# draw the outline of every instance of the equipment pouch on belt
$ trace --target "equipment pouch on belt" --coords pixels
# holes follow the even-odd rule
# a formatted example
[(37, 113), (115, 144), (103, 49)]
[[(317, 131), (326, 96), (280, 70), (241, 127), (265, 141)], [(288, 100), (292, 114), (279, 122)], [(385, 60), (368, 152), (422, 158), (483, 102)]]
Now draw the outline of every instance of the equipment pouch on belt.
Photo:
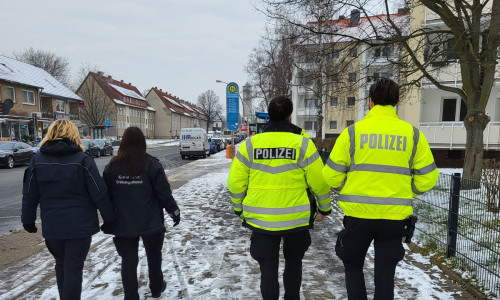
[(403, 239), (403, 242), (409, 244), (411, 243), (411, 239), (413, 236), (415, 228), (415, 225), (418, 219), (417, 216), (411, 215), (404, 221), (406, 221), (405, 228), (405, 235)]

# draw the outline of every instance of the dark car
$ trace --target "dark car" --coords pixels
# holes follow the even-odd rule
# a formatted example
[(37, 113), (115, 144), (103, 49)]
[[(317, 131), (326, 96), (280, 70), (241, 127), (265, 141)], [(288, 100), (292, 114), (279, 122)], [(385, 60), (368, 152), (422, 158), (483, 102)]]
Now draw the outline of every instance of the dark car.
[(113, 155), (113, 147), (111, 141), (106, 139), (96, 139), (94, 140), (100, 149), (100, 155), (103, 156), (109, 155)]
[(215, 145), (215, 141), (211, 140), (213, 141), (210, 141), (210, 154), (214, 154), (218, 152), (218, 148), (216, 144)]
[(16, 165), (24, 164), (28, 164), (33, 156), (36, 152), (34, 148), (27, 144), (22, 142), (16, 142), (2, 141), (0, 144), (0, 164), (8, 168), (12, 168)]
[(224, 139), (220, 138), (218, 138), (214, 137), (213, 139), (212, 137), (212, 140), (216, 146), (217, 147), (217, 151), (220, 151), (225, 149), (226, 147), (226, 143), (225, 145)]
[(82, 139), (82, 143), (85, 149), (84, 151), (92, 157), (99, 157), (100, 155), (100, 149), (95, 141), (88, 139)]

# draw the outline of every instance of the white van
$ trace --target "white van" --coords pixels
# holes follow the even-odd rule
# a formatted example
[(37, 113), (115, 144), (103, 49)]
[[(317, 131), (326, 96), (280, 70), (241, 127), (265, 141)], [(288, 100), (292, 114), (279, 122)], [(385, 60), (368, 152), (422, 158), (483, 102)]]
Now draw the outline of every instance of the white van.
[(210, 145), (208, 141), (208, 136), (206, 130), (202, 128), (182, 128), (180, 134), (180, 154), (182, 159), (184, 159), (188, 156), (201, 156), (205, 158), (210, 155)]

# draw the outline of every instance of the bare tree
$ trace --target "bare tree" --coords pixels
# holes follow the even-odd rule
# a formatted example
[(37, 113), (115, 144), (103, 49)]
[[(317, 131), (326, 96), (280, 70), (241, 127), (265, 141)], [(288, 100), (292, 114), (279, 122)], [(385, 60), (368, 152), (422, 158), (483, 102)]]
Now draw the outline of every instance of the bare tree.
[(104, 125), (106, 116), (111, 116), (114, 112), (115, 106), (108, 98), (98, 81), (110, 80), (108, 78), (103, 76), (102, 72), (98, 72), (96, 66), (92, 66), (87, 64), (87, 65), (81, 67), (78, 73), (77, 77), (87, 74), (81, 81), (81, 85), (76, 92), (84, 101), (84, 106), (81, 110), (81, 120), (89, 126)]
[(70, 70), (68, 61), (66, 57), (60, 57), (53, 53), (46, 51), (41, 50), (37, 50), (32, 47), (28, 48), (23, 51), (13, 53), (14, 57), (19, 60), (24, 62), (38, 66), (46, 71), (59, 81), (65, 85), (69, 87)]
[(219, 97), (215, 93), (213, 90), (208, 90), (197, 97), (197, 105), (202, 108), (205, 114), (207, 121), (207, 128), (210, 128), (210, 124), (219, 119), (220, 118), (218, 115), (222, 108)]
[[(401, 66), (400, 83), (404, 86), (420, 86), (423, 78), (439, 89), (457, 94), (465, 103), (467, 110), (464, 122), (467, 131), (463, 177), (469, 179), (480, 180), (484, 148), (483, 141), (483, 133), (490, 119), (485, 110), (493, 87), (498, 61), (498, 48), (500, 44), (500, 0), (416, 0), (411, 2), (413, 11), (423, 6), (440, 18), (445, 26), (412, 27), (410, 31), (406, 31), (391, 16), (389, 6), (391, 0), (380, 0), (377, 7), (383, 7), (385, 11), (386, 26), (377, 26), (371, 23), (371, 31), (361, 35), (337, 32), (327, 32), (322, 28), (308, 27), (306, 18), (291, 17), (290, 11), (304, 10), (309, 4), (324, 5), (330, 1), (324, 0), (263, 0), (265, 7), (264, 11), (269, 17), (286, 21), (315, 35), (329, 35), (346, 38), (370, 48), (391, 45), (400, 49), (401, 56), (398, 62)], [(461, 87), (449, 86), (439, 80), (439, 70), (449, 64), (450, 59), (459, 63), (462, 83)], [(332, 4), (339, 14), (357, 9), (365, 16), (373, 15), (367, 0), (339, 0)], [(409, 0), (403, 2), (409, 5)]]
[(265, 111), (271, 99), (278, 95), (290, 95), (291, 91), (292, 67), (292, 61), (293, 59), (291, 49), (293, 42), (287, 30), (286, 24), (277, 24), (272, 27), (268, 27), (264, 36), (260, 39), (259, 44), (251, 53), (247, 64), (245, 68), (251, 79), (251, 84), (253, 88), (252, 98), (260, 98), (259, 111)]

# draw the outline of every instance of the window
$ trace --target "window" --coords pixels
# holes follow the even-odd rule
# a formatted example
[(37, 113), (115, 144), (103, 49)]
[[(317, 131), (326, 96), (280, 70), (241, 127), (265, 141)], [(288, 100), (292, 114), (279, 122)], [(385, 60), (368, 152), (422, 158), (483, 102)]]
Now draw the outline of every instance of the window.
[(330, 104), (332, 107), (336, 107), (338, 104), (338, 98), (334, 97), (336, 98), (331, 98), (330, 103)]
[(35, 103), (34, 92), (26, 90), (22, 90), (22, 100), (24, 104), (30, 104), (34, 105)]
[(453, 98), (445, 98), (447, 99), (443, 99), (442, 114), (442, 121), (463, 121), (467, 112), (466, 106), (464, 101), (459, 99)]
[(382, 50), (382, 56), (385, 57), (389, 57), (391, 53), (391, 48), (389, 47), (384, 47)]
[(347, 106), (354, 106), (355, 104), (355, 97), (348, 97), (347, 100), (348, 100), (347, 102)]
[(65, 110), (65, 101), (63, 100), (56, 100), (56, 111), (59, 112), (63, 112), (64, 114)]
[(379, 47), (381, 48), (376, 48), (375, 51), (374, 55), (376, 58), (383, 57), (389, 57), (391, 53), (391, 47)]
[(306, 99), (305, 102), (305, 107), (308, 108), (316, 108), (317, 104), (317, 101), (314, 99)]
[(330, 129), (337, 129), (337, 121), (330, 121)]
[(304, 125), (304, 129), (307, 130), (314, 130), (316, 126), (315, 125), (316, 122), (314, 121), (305, 121)]
[(305, 58), (305, 62), (312, 62), (314, 61), (316, 56), (315, 53), (306, 53)]
[(347, 127), (354, 124), (354, 120), (347, 120), (346, 123), (346, 127)]
[(349, 78), (349, 82), (356, 82), (356, 72), (352, 73), (349, 73), (348, 78)]
[(455, 40), (453, 39), (451, 40), (450, 40), (444, 45), (446, 45), (446, 49), (448, 52), (446, 55), (447, 60), (453, 60), (457, 59), (457, 56), (455, 50)]
[(7, 87), (7, 99), (11, 99), (14, 103), (15, 101), (15, 91), (13, 87)]
[(356, 47), (351, 49), (350, 48), (349, 55), (351, 57), (357, 57), (357, 49)]
[(332, 57), (333, 59), (337, 59), (339, 58), (340, 50), (336, 49), (335, 48), (332, 52)]
[(389, 78), (389, 73), (387, 72), (381, 72), (380, 75), (381, 78)]
[(332, 82), (334, 83), (338, 83), (339, 81), (339, 75), (337, 74), (333, 74), (331, 77)]

